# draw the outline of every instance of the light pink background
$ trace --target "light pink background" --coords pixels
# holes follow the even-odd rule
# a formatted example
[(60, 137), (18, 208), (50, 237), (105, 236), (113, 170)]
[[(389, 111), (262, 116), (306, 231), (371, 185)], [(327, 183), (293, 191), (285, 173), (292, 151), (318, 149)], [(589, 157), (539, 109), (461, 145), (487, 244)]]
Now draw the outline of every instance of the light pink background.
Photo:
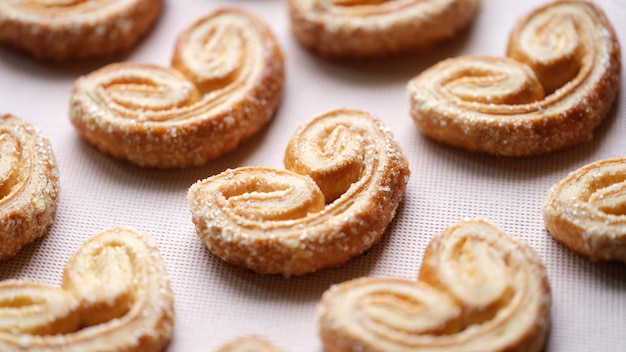
[[(626, 154), (625, 91), (621, 92), (609, 117), (597, 130), (594, 141), (543, 157), (508, 159), (477, 155), (437, 144), (421, 137), (409, 115), (409, 102), (405, 86), (409, 79), (445, 57), (469, 54), (503, 55), (511, 26), (518, 17), (544, 1), (484, 0), (476, 22), (466, 33), (428, 53), (364, 63), (338, 63), (325, 61), (300, 48), (290, 34), (285, 4), (277, 0), (221, 1), (169, 0), (156, 27), (141, 44), (121, 60), (169, 64), (175, 37), (196, 18), (220, 6), (233, 5), (249, 8), (268, 21), (287, 55), (287, 75), (283, 101), (273, 121), (260, 133), (236, 151), (204, 167), (170, 171), (143, 169), (101, 154), (80, 139), (68, 120), (68, 93), (76, 78), (112, 61), (100, 60), (70, 64), (45, 64), (0, 47), (0, 112), (12, 113), (30, 121), (50, 137), (61, 173), (60, 205), (49, 234), (26, 248), (15, 259), (0, 264), (0, 280), (26, 277), (51, 284), (59, 284), (66, 260), (83, 240), (104, 229), (117, 225), (132, 226), (155, 237), (167, 265), (175, 294), (177, 318), (169, 352), (209, 351), (242, 334), (261, 334), (288, 351), (321, 351), (314, 311), (321, 295), (331, 284), (363, 276), (416, 277), (423, 252), (431, 237), (446, 227), (468, 217), (486, 217), (510, 234), (525, 240), (537, 250), (546, 265), (553, 291), (552, 325), (547, 351), (626, 351), (626, 267), (622, 264), (593, 264), (555, 243), (545, 230), (539, 209), (548, 188), (572, 170), (595, 160)], [(282, 157), (287, 141), (298, 126), (315, 115), (338, 106), (368, 110), (381, 118), (392, 130), (409, 159), (412, 175), (396, 218), (379, 244), (343, 267), (289, 280), (273, 276), (262, 276), (229, 266), (208, 252), (195, 233), (185, 196), (188, 188), (195, 181), (223, 171), (227, 167), (258, 165), (282, 167)], [(626, 1), (602, 0), (597, 2), (604, 8), (626, 46)]]

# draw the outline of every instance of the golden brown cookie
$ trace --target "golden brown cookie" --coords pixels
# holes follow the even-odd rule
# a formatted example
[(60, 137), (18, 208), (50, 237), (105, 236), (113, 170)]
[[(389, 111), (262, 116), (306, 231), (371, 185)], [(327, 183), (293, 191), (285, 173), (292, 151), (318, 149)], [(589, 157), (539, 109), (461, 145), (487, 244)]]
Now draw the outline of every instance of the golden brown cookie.
[(21, 0), (0, 1), (0, 42), (28, 53), (37, 58), (59, 61), (100, 56), (130, 49), (152, 26), (160, 14), (162, 7), (162, 0), (132, 0), (128, 1), (116, 0), (85, 1), (73, 0), (53, 0), (43, 1)]
[(320, 336), (328, 352), (360, 350), (370, 351), (541, 351), (545, 343), (550, 320), (551, 293), (545, 269), (536, 253), (530, 246), (507, 235), (489, 222), (478, 219), (471, 219), (449, 227), (431, 241), (425, 253), (418, 280), (395, 278), (360, 278), (335, 285), (325, 292), (318, 309)]
[(8, 259), (16, 255), (22, 247), (45, 234), (53, 221), (57, 207), (59, 191), (59, 174), (56, 160), (49, 141), (39, 130), (30, 123), (13, 115), (0, 115), (0, 260)]
[(120, 63), (109, 65), (79, 79), (75, 82), (70, 98), (70, 119), (81, 136), (104, 153), (147, 167), (176, 168), (204, 164), (234, 149), (254, 134), (271, 119), (281, 98), (284, 78), (284, 58), (278, 43), (267, 25), (254, 15), (241, 9), (223, 7), (197, 20), (179, 36), (175, 48), (171, 68), (141, 63)]
[(576, 252), (589, 258), (594, 261), (601, 260), (615, 260), (626, 262), (626, 158), (621, 157), (597, 161), (572, 172), (553, 186), (548, 193), (544, 202), (542, 210), (546, 228), (554, 238)]
[(422, 134), (440, 142), (473, 151), (502, 156), (524, 156), (548, 153), (590, 140), (594, 130), (605, 118), (616, 96), (620, 81), (621, 67), (620, 45), (614, 30), (603, 11), (591, 2), (582, 1), (558, 1), (539, 7), (518, 21), (511, 34), (508, 47), (508, 57), (468, 56), (444, 60), (415, 77), (408, 84), (411, 106), (410, 113)]
[(421, 48), (426, 48), (451, 37), (467, 26), (474, 18), (479, 6), (479, 0), (288, 0), (287, 4), (291, 21), (291, 28), (295, 37), (301, 44), (325, 57), (334, 58), (364, 58), (388, 56)]
[(244, 167), (230, 170), (197, 182), (189, 188), (188, 197), (193, 220), (198, 234), (209, 250), (227, 262), (264, 274), (280, 274), (286, 277), (310, 273), (320, 269), (338, 266), (368, 249), (378, 241), (393, 218), (406, 187), (410, 173), (407, 160), (390, 132), (379, 119), (366, 112), (346, 109), (337, 109), (320, 115), (301, 126), (289, 142), (285, 156), (286, 170), (264, 167)]
[(26, 350), (31, 351), (78, 351), (82, 352), (97, 351), (162, 351), (167, 344), (172, 333), (174, 321), (174, 301), (164, 262), (151, 238), (147, 235), (126, 227), (116, 227), (104, 231), (87, 240), (70, 258), (66, 264), (61, 288), (27, 281), (10, 280), (0, 283), (0, 351)]

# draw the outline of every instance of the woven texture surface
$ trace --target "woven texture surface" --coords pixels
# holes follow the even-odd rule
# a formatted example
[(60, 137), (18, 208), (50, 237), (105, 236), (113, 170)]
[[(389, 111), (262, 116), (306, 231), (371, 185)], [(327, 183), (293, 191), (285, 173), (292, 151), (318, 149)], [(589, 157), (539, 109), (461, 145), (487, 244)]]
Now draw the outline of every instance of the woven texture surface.
[[(273, 0), (205, 1), (179, 0), (167, 1), (162, 16), (148, 36), (132, 52), (118, 60), (149, 62), (168, 66), (176, 36), (197, 17), (223, 5), (247, 7), (269, 22), (286, 55), (286, 83), (282, 102), (271, 124), (234, 152), (204, 167), (168, 171), (144, 169), (105, 156), (80, 139), (68, 119), (68, 94), (75, 79), (111, 61), (96, 60), (67, 64), (47, 64), (0, 47), (0, 112), (11, 113), (34, 123), (51, 141), (59, 166), (61, 179), (60, 202), (54, 223), (48, 235), (23, 249), (15, 259), (0, 264), (0, 280), (26, 278), (57, 285), (67, 258), (84, 240), (102, 230), (117, 225), (130, 226), (149, 234), (157, 241), (172, 280), (177, 318), (174, 334), (168, 352), (210, 351), (235, 337), (248, 334), (262, 334), (287, 351), (321, 351), (314, 311), (323, 292), (332, 284), (363, 276), (416, 277), (426, 245), (439, 231), (468, 217), (485, 217), (512, 235), (525, 240), (539, 253), (546, 266), (553, 292), (552, 322), (547, 351), (626, 351), (626, 265), (613, 263), (591, 263), (555, 242), (546, 232), (541, 215), (541, 204), (549, 188), (566, 174), (592, 161), (626, 154), (626, 90), (620, 92), (615, 105), (590, 142), (548, 156), (515, 159), (497, 158), (474, 154), (437, 144), (421, 136), (409, 115), (409, 101), (406, 90), (408, 80), (445, 57), (472, 54), (503, 55), (512, 24), (520, 16), (543, 2), (538, 0), (516, 1), (485, 0), (471, 29), (429, 52), (376, 61), (355, 63), (328, 62), (301, 48), (291, 35), (284, 1)], [(231, 167), (262, 165), (280, 167), (287, 141), (299, 125), (320, 113), (340, 106), (365, 110), (377, 115), (390, 127), (409, 160), (412, 173), (402, 205), (384, 237), (372, 250), (341, 267), (297, 278), (262, 276), (229, 266), (210, 253), (196, 235), (185, 196), (190, 184)], [(601, 0), (597, 2), (606, 12), (626, 46), (626, 3), (621, 0)]]

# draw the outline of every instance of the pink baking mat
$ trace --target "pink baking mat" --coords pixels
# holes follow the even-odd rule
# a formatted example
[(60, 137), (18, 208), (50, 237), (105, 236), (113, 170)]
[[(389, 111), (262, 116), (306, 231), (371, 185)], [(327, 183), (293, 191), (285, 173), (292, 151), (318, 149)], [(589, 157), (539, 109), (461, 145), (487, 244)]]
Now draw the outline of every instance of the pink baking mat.
[[(286, 83), (282, 102), (272, 123), (238, 150), (204, 167), (167, 171), (144, 169), (103, 155), (81, 140), (68, 119), (68, 95), (75, 78), (110, 62), (99, 60), (70, 64), (46, 64), (0, 47), (0, 112), (12, 113), (32, 122), (50, 138), (59, 164), (61, 179), (60, 202), (54, 223), (48, 235), (23, 249), (15, 259), (0, 264), (0, 279), (29, 278), (51, 284), (59, 284), (66, 259), (86, 239), (101, 230), (118, 225), (132, 226), (151, 235), (157, 241), (172, 280), (177, 320), (168, 352), (211, 351), (234, 337), (249, 334), (262, 334), (287, 351), (322, 351), (314, 313), (322, 293), (332, 284), (363, 276), (416, 277), (424, 250), (433, 235), (467, 217), (486, 217), (512, 235), (525, 240), (538, 251), (546, 266), (553, 291), (552, 323), (547, 351), (626, 351), (626, 265), (611, 263), (591, 263), (556, 243), (544, 229), (540, 207), (548, 188), (571, 171), (589, 162), (609, 157), (626, 155), (626, 92), (622, 90), (612, 111), (590, 142), (548, 156), (514, 159), (478, 155), (434, 143), (421, 136), (409, 115), (409, 101), (405, 86), (409, 79), (445, 57), (472, 54), (503, 55), (511, 26), (518, 17), (543, 2), (539, 0), (514, 1), (484, 0), (476, 21), (466, 33), (428, 53), (354, 64), (325, 61), (302, 49), (291, 35), (284, 1), (273, 0), (225, 1), (170, 0), (152, 32), (132, 52), (118, 60), (150, 62), (168, 66), (176, 35), (197, 17), (223, 5), (237, 5), (254, 11), (269, 23), (286, 54)], [(229, 167), (260, 165), (282, 167), (283, 150), (296, 128), (316, 114), (338, 107), (364, 109), (380, 117), (391, 129), (408, 158), (412, 172), (404, 200), (383, 239), (368, 252), (341, 267), (298, 278), (262, 276), (229, 266), (208, 252), (195, 233), (186, 199), (187, 188), (195, 181), (220, 172)], [(622, 0), (602, 0), (597, 3), (604, 8), (626, 47), (626, 3)]]

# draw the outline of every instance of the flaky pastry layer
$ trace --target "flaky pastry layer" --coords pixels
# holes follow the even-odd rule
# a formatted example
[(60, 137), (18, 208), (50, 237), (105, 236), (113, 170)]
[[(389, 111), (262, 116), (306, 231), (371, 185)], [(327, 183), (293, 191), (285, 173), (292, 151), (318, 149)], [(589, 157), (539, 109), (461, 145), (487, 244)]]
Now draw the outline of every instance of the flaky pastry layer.
[(548, 231), (554, 238), (574, 251), (595, 261), (602, 260), (615, 260), (626, 262), (626, 158), (621, 157), (601, 160), (584, 166), (572, 172), (553, 186), (548, 193), (544, 202), (542, 209), (545, 224)]
[(239, 337), (221, 346), (216, 352), (283, 352), (283, 350), (277, 347), (270, 341), (263, 336), (253, 335), (248, 335)]
[(267, 25), (253, 14), (238, 8), (221, 8), (199, 19), (179, 35), (175, 48), (171, 68), (143, 63), (118, 63), (107, 66), (80, 78), (74, 84), (70, 97), (70, 120), (81, 136), (104, 153), (147, 167), (174, 168), (202, 165), (234, 149), (264, 126), (273, 116), (281, 97), (284, 78), (284, 58), (278, 43)]
[(172, 333), (174, 321), (174, 301), (165, 265), (153, 240), (147, 235), (125, 227), (115, 227), (102, 232), (85, 241), (69, 259), (64, 270), (61, 288), (25, 280), (8, 280), (0, 283), (0, 351), (74, 351), (78, 352), (103, 351), (160, 351), (165, 348)]
[(394, 216), (406, 187), (410, 173), (407, 160), (390, 132), (379, 119), (368, 113), (349, 109), (337, 109), (317, 116), (300, 127), (290, 140), (285, 155), (286, 170), (266, 167), (244, 167), (230, 170), (197, 182), (190, 187), (188, 197), (192, 218), (199, 236), (211, 252), (228, 262), (264, 274), (280, 274), (286, 277), (310, 273), (320, 269), (339, 266), (373, 246), (381, 237)]
[(160, 14), (162, 7), (162, 0), (152, 0), (56, 1), (11, 0), (0, 2), (0, 42), (28, 53), (39, 59), (59, 61), (100, 56), (128, 50), (150, 29)]
[(22, 247), (45, 234), (52, 223), (56, 212), (59, 194), (59, 173), (54, 154), (49, 141), (37, 128), (30, 123), (13, 115), (7, 114), (0, 117), (0, 260), (4, 260), (15, 256)]
[(369, 58), (389, 56), (421, 48), (427, 48), (453, 36), (469, 25), (478, 10), (479, 0), (382, 0), (378, 1), (364, 0), (288, 0), (287, 4), (291, 21), (291, 28), (295, 37), (301, 44), (325, 57), (334, 58)]
[(508, 48), (508, 57), (468, 56), (444, 60), (425, 71), (410, 81), (408, 87), (411, 105), (410, 113), (422, 133), (436, 141), (473, 151), (502, 156), (524, 156), (548, 153), (590, 140), (594, 130), (605, 118), (617, 94), (621, 72), (620, 46), (614, 30), (603, 11), (591, 2), (564, 0), (549, 3), (536, 9), (518, 21), (511, 33)]
[(449, 227), (431, 241), (424, 256), (418, 280), (395, 278), (359, 278), (333, 286), (324, 293), (317, 312), (320, 336), (326, 349), (333, 352), (346, 351), (541, 351), (545, 343), (549, 324), (551, 297), (546, 271), (535, 251), (525, 243), (515, 239), (485, 220), (471, 219)]

